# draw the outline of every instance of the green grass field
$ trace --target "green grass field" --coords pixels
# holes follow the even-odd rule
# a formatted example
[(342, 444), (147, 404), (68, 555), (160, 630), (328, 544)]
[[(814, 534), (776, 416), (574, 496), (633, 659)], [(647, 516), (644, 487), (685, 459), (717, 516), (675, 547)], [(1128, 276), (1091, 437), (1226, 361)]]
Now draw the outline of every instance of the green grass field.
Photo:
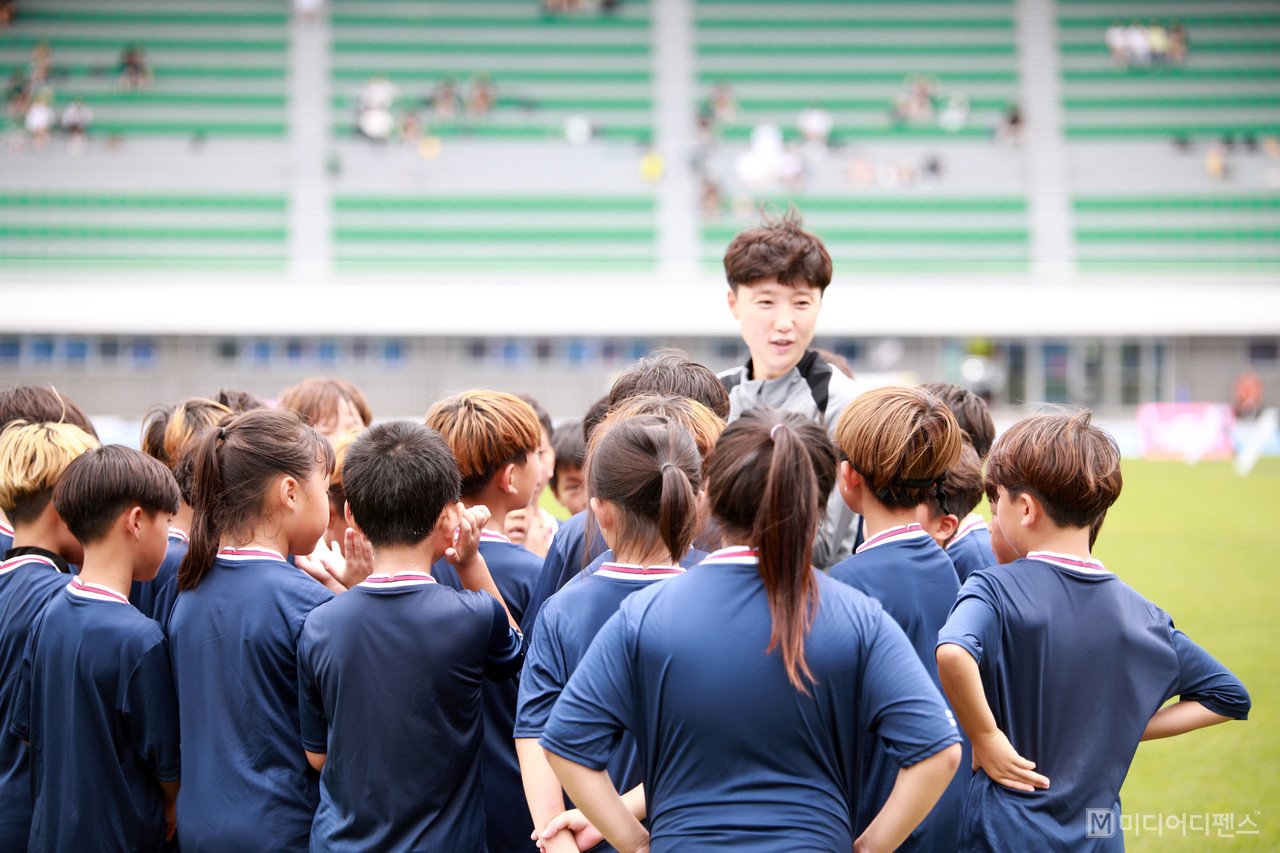
[[(1172, 614), (1176, 625), (1238, 675), (1252, 694), (1253, 708), (1248, 722), (1234, 722), (1140, 747), (1121, 794), (1122, 812), (1145, 820), (1151, 831), (1126, 832), (1126, 848), (1131, 851), (1280, 850), (1280, 741), (1276, 727), (1280, 702), (1280, 573), (1276, 573), (1280, 544), (1280, 459), (1264, 459), (1248, 478), (1237, 477), (1229, 462), (1206, 462), (1191, 467), (1181, 462), (1124, 461), (1124, 492), (1109, 514), (1093, 554), (1145, 596)], [(1215, 815), (1233, 814), (1235, 837), (1226, 837), (1228, 829), (1214, 826)], [(1167, 826), (1169, 816), (1179, 820), (1197, 815), (1195, 829)], [(1239, 824), (1247, 814), (1257, 835), (1238, 834)], [(1155, 832), (1156, 816), (1162, 816), (1163, 834)]]

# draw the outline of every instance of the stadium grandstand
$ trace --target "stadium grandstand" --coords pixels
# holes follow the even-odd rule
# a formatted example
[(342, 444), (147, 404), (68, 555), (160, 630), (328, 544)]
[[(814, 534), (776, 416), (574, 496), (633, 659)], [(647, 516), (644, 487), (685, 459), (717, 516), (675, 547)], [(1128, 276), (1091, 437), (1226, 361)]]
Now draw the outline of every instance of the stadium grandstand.
[(519, 384), (557, 417), (580, 415), (619, 369), (657, 345), (679, 346), (717, 370), (746, 358), (726, 303), (721, 257), (734, 233), (793, 204), (830, 248), (836, 269), (816, 339), (864, 377), (944, 379), (982, 390), (998, 407), (1066, 401), (1120, 412), (1145, 401), (1230, 401), (1236, 377), (1253, 370), (1273, 402), (1280, 394), (1280, 13), (1268, 0), (896, 0), (125, 0), (18, 0), (0, 36), (7, 105), (0, 155), (0, 383), (51, 381), (95, 414), (133, 416), (158, 399), (179, 399), (200, 388), (242, 387), (269, 397), (304, 375), (338, 373), (359, 383), (380, 415), (419, 415), (446, 391)]

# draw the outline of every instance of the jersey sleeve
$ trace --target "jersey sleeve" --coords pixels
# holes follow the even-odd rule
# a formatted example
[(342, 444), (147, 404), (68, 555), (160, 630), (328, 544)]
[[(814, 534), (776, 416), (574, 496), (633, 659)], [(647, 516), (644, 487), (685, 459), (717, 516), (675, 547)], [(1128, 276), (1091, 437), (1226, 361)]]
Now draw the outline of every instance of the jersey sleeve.
[(889, 754), (900, 767), (908, 767), (933, 755), (952, 744), (961, 742), (954, 718), (902, 630), (886, 612), (880, 610), (869, 647), (863, 684), (859, 696), (861, 718), (870, 722), (869, 729), (881, 738)]
[(305, 627), (299, 638), (297, 653), (298, 695), (301, 740), (304, 750), (319, 754), (328, 754), (328, 720), (324, 710), (323, 701), (311, 662), (311, 644), (308, 632)]
[(629, 728), (631, 722), (634, 673), (627, 620), (626, 606), (614, 614), (600, 631), (555, 703), (542, 734), (540, 744), (546, 749), (562, 757), (594, 770), (603, 770), (615, 750), (624, 729)]
[(526, 653), (520, 679), (514, 736), (518, 738), (538, 737), (542, 734), (550, 714), (568, 679), (567, 667), (556, 628), (557, 624), (554, 607), (543, 612), (535, 628)]
[(563, 550), (566, 542), (572, 534), (572, 525), (562, 524), (554, 534), (540, 572), (534, 584), (521, 624), (521, 628), (526, 636), (530, 636), (535, 628), (537, 619), (543, 604), (557, 590), (565, 560)]
[(987, 651), (992, 648), (998, 636), (999, 620), (993, 597), (986, 578), (980, 575), (973, 575), (964, 584), (945, 624), (939, 632), (937, 645), (954, 644), (965, 648), (980, 665)]
[(160, 639), (139, 658), (127, 680), (123, 715), (128, 721), (134, 747), (145, 766), (151, 769), (158, 781), (169, 782), (179, 780), (181, 772), (178, 705), (167, 641)]
[(1177, 695), (1183, 700), (1194, 700), (1215, 713), (1239, 720), (1246, 720), (1251, 707), (1251, 701), (1248, 691), (1239, 679), (1211, 655), (1170, 623), (1173, 645), (1179, 664), (1179, 678), (1172, 695)]
[(11, 733), (27, 743), (31, 740), (30, 729), (30, 712), (32, 684), (33, 639), (36, 635), (40, 620), (38, 618), (27, 639), (18, 672), (12, 676), (13, 704), (7, 725)]
[(524, 638), (520, 632), (511, 624), (502, 603), (487, 593), (479, 593), (489, 605), (493, 617), (483, 667), (485, 677), (493, 681), (505, 681), (519, 673), (525, 656)]

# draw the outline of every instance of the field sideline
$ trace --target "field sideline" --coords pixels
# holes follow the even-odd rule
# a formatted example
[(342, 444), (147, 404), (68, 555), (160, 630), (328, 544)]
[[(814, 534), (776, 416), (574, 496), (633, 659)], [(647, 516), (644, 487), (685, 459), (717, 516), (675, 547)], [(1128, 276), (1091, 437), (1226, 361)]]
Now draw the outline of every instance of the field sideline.
[[(1124, 490), (1102, 529), (1094, 555), (1149, 599), (1172, 614), (1176, 625), (1235, 672), (1249, 689), (1254, 705), (1249, 719), (1141, 746), (1121, 793), (1122, 811), (1151, 828), (1126, 832), (1126, 848), (1131, 851), (1280, 850), (1280, 741), (1276, 728), (1280, 698), (1280, 572), (1280, 458), (1266, 458), (1245, 479), (1236, 475), (1229, 462), (1207, 462), (1192, 466), (1179, 462), (1124, 461)], [(1236, 831), (1246, 814), (1259, 834), (1226, 836), (1229, 830), (1213, 823), (1231, 813)], [(1169, 828), (1168, 819), (1181, 820), (1186, 815), (1188, 826)], [(1163, 826), (1162, 835), (1156, 832), (1157, 815)], [(1197, 815), (1194, 832), (1189, 820)]]

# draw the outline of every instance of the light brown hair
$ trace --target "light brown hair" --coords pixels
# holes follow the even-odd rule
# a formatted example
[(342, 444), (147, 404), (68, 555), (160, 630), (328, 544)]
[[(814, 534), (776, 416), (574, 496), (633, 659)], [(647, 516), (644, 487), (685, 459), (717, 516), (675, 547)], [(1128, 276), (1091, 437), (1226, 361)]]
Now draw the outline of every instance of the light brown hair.
[(651, 415), (672, 420), (691, 432), (703, 462), (704, 476), (707, 463), (713, 454), (715, 446), (725, 427), (725, 422), (706, 406), (695, 400), (683, 397), (673, 397), (651, 394), (628, 398), (612, 409), (594, 431), (588, 444), (587, 453), (589, 458), (597, 441), (609, 428), (630, 418)]
[(750, 409), (724, 430), (709, 465), (707, 489), (712, 511), (728, 541), (741, 537), (759, 553), (758, 569), (766, 590), (772, 624), (768, 652), (780, 647), (788, 678), (798, 691), (808, 694), (806, 683), (816, 682), (804, 654), (804, 643), (818, 605), (818, 593), (812, 561), (812, 546), (837, 469), (836, 451), (824, 429), (804, 416), (763, 406)]
[(940, 399), (920, 387), (888, 386), (867, 391), (857, 397), (842, 412), (836, 425), (835, 437), (841, 451), (882, 504), (891, 508), (912, 508), (925, 501), (929, 491), (938, 485), (959, 456), (962, 433), (953, 416)]
[(35, 520), (47, 507), (58, 479), (74, 459), (89, 450), (99, 446), (97, 439), (79, 427), (71, 424), (49, 422), (29, 424), (20, 420), (14, 422), (0, 434), (0, 506), (13, 524), (24, 524)]
[(763, 216), (761, 226), (740, 232), (730, 244), (724, 257), (724, 267), (729, 285), (736, 292), (739, 287), (773, 279), (783, 286), (808, 285), (824, 291), (831, 281), (833, 270), (831, 257), (820, 239), (802, 228), (802, 218), (793, 205), (779, 217)]
[(1016, 423), (1002, 434), (988, 457), (984, 482), (987, 495), (994, 507), (999, 487), (1004, 487), (1011, 498), (1026, 491), (1038, 499), (1052, 522), (1060, 527), (1091, 528), (1091, 541), (1095, 538), (1108, 510), (1118, 498), (1122, 490), (1121, 456), (1116, 440), (1106, 431), (1092, 424), (1090, 410), (1082, 409), (1074, 412), (1051, 412), (1034, 415)]
[(338, 418), (341, 403), (345, 401), (351, 404), (361, 419), (362, 425), (368, 426), (372, 419), (371, 410), (362, 392), (351, 381), (337, 377), (310, 377), (281, 392), (278, 402), (279, 407), (291, 409), (301, 414), (306, 424), (313, 427)]
[(927, 496), (926, 504), (931, 518), (938, 518), (946, 514), (954, 514), (962, 522), (979, 504), (983, 496), (983, 482), (980, 460), (966, 434), (963, 438), (961, 451), (956, 461), (946, 472), (945, 487), (942, 491), (945, 502), (945, 508), (936, 489)]
[(462, 496), (472, 496), (481, 492), (498, 471), (508, 464), (525, 464), (530, 454), (536, 454), (541, 444), (541, 427), (534, 408), (510, 393), (472, 389), (435, 404), (427, 414), (425, 424), (443, 435), (457, 459), (462, 478)]

